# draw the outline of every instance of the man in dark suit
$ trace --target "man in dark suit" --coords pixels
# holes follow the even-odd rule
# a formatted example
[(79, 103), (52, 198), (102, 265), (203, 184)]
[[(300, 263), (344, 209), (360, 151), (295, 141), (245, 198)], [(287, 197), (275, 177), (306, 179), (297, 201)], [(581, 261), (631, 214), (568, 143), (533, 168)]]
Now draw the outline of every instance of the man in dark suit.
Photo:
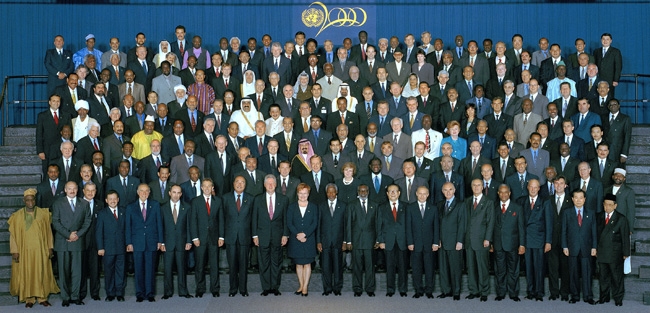
[(161, 154), (165, 160), (170, 160), (174, 157), (184, 153), (184, 148), (185, 140), (190, 138), (185, 137), (184, 132), (184, 126), (182, 120), (175, 120), (173, 124), (173, 135), (163, 137), (161, 144)]
[[(597, 303), (593, 300), (592, 281), (592, 262), (591, 258), (597, 256), (597, 219), (595, 210), (586, 205), (586, 193), (581, 189), (575, 189), (572, 194), (572, 200), (574, 204), (574, 208), (569, 208), (563, 211), (561, 243), (564, 255), (568, 257), (569, 278), (571, 298), (568, 303), (577, 303), (580, 299), (581, 288), (582, 289), (583, 301), (593, 305)], [(628, 234), (622, 234), (624, 237)]]
[(244, 50), (239, 53), (238, 61), (239, 60), (238, 64), (232, 66), (232, 75), (241, 82), (245, 81), (244, 73), (249, 70), (253, 72), (255, 78), (260, 78), (260, 72), (256, 64), (252, 64), (250, 54), (247, 50)]
[(523, 71), (528, 70), (532, 78), (537, 79), (538, 81), (540, 71), (539, 67), (531, 63), (532, 57), (530, 52), (523, 50), (521, 54), (522, 63), (517, 65), (518, 66), (513, 67), (512, 74), (514, 78), (517, 85), (523, 83), (521, 76)]
[(420, 186), (429, 187), (428, 183), (429, 177), (425, 178), (416, 176), (416, 162), (412, 160), (405, 160), (402, 164), (402, 171), (404, 176), (395, 180), (395, 184), (399, 187), (401, 195), (399, 200), (407, 204), (411, 203), (416, 202), (416, 191)]
[(131, 70), (135, 75), (135, 82), (140, 84), (145, 87), (145, 93), (151, 92), (152, 82), (155, 75), (155, 64), (151, 60), (149, 54), (146, 47), (142, 46), (135, 47), (135, 52), (136, 58), (127, 64), (127, 69)]
[[(601, 182), (604, 190), (606, 190), (613, 185), (613, 181), (612, 176), (615, 170), (619, 165), (617, 161), (614, 161), (609, 158), (609, 144), (605, 142), (602, 142), (598, 144), (596, 152), (598, 156), (589, 162), (591, 168), (594, 168), (591, 172), (591, 177)], [(593, 146), (593, 143), (590, 145)]]
[(125, 232), (126, 218), (124, 208), (118, 206), (119, 196), (115, 190), (108, 190), (106, 200), (107, 207), (97, 213), (97, 217), (95, 235), (91, 240), (96, 240), (98, 255), (102, 257), (104, 272), (105, 289), (107, 297), (105, 301), (113, 301), (116, 296), (118, 301), (124, 301), (125, 275)]
[(95, 231), (96, 227), (97, 215), (103, 207), (100, 201), (96, 200), (96, 196), (99, 192), (97, 185), (91, 181), (84, 185), (82, 191), (83, 195), (82, 200), (88, 203), (89, 211), (91, 222), (86, 235), (85, 245), (83, 246), (82, 259), (82, 274), (79, 297), (82, 301), (89, 292), (91, 298), (96, 301), (100, 300), (99, 296), (100, 286), (100, 268), (97, 244)]
[(205, 117), (205, 114), (197, 109), (198, 101), (195, 96), (189, 96), (185, 103), (187, 108), (186, 110), (181, 109), (175, 114), (174, 118), (182, 121), (184, 126), (184, 135), (188, 138), (193, 138), (201, 134), (203, 130), (203, 121)]
[(346, 50), (343, 46), (337, 49), (337, 59), (333, 61), (334, 75), (343, 81), (349, 80), (349, 71), (351, 66), (356, 66), (355, 60), (348, 59)]
[(596, 170), (591, 168), (588, 162), (581, 162), (578, 166), (578, 176), (570, 185), (572, 189), (580, 189), (584, 191), (586, 196), (586, 206), (590, 209), (597, 213), (602, 212), (603, 194), (603, 186), (602, 182), (591, 177), (591, 171)]
[(64, 188), (65, 182), (59, 179), (59, 167), (55, 164), (49, 164), (47, 170), (47, 179), (37, 185), (36, 206), (44, 208), (51, 208), (52, 203), (60, 196), (64, 195)]
[(616, 212), (617, 202), (617, 197), (611, 194), (607, 194), (604, 199), (604, 212), (599, 213), (596, 217), (598, 246), (599, 253), (597, 259), (600, 270), (600, 295), (599, 304), (603, 304), (609, 302), (610, 298), (610, 292), (616, 306), (622, 306), (622, 302), (624, 295), (624, 278), (623, 263), (630, 255), (629, 225), (626, 218), (623, 214)]
[(611, 46), (612, 39), (612, 35), (608, 33), (603, 33), (601, 36), (602, 49), (594, 51), (594, 59), (600, 71), (602, 78), (612, 86), (610, 91), (612, 96), (615, 96), (615, 87), (618, 85), (622, 71), (622, 58), (620, 50)]
[(60, 170), (59, 178), (63, 184), (69, 181), (75, 181), (79, 177), (81, 162), (78, 160), (72, 157), (74, 147), (73, 142), (67, 141), (60, 144), (61, 157), (50, 161), (50, 164), (56, 164)]
[(463, 176), (453, 169), (454, 165), (453, 157), (444, 155), (440, 159), (440, 163), (441, 171), (434, 171), (434, 172), (429, 183), (430, 195), (430, 202), (435, 205), (444, 200), (445, 200), (445, 196), (442, 192), (443, 185), (447, 182), (451, 182), (454, 186), (455, 194), (454, 196), (460, 201), (464, 201), (465, 197), (465, 185)]
[(447, 93), (448, 102), (442, 103), (440, 107), (440, 119), (438, 123), (438, 129), (444, 129), (447, 127), (447, 123), (451, 121), (456, 121), (460, 122), (462, 120), (465, 113), (465, 103), (458, 100), (458, 93), (455, 88), (450, 88)]
[[(508, 185), (509, 189), (508, 193), (512, 193), (512, 200), (515, 200), (523, 196), (528, 196), (528, 191), (526, 187), (529, 181), (533, 179), (539, 180), (538, 176), (531, 173), (527, 170), (527, 162), (525, 157), (519, 156), (514, 159), (514, 163), (516, 171), (517, 172), (507, 177), (504, 183)], [(522, 246), (523, 244), (526, 242), (522, 242)]]
[(125, 207), (135, 201), (137, 196), (136, 189), (140, 182), (138, 178), (133, 176), (129, 175), (129, 169), (130, 163), (126, 160), (121, 160), (118, 167), (119, 174), (108, 179), (106, 183), (106, 191), (113, 190), (117, 191), (119, 197), (120, 207)]
[[(196, 287), (196, 297), (202, 297), (206, 290), (205, 283), (205, 272), (206, 258), (210, 268), (210, 291), (214, 297), (218, 297), (220, 285), (219, 274), (219, 257), (220, 249), (224, 243), (224, 235), (225, 231), (224, 226), (225, 221), (224, 216), (224, 209), (221, 198), (217, 196), (212, 196), (214, 184), (211, 179), (207, 178), (201, 182), (201, 196), (194, 197), (191, 203), (191, 214), (189, 218), (190, 237), (192, 242), (195, 247), (196, 265), (195, 269)], [(231, 267), (231, 272), (235, 272), (235, 268)]]
[(320, 156), (315, 155), (310, 158), (311, 166), (312, 170), (310, 172), (303, 174), (300, 178), (302, 182), (310, 186), (311, 189), (309, 199), (315, 203), (319, 203), (327, 199), (325, 186), (330, 183), (334, 183), (334, 179), (332, 174), (322, 171), (322, 160)]
[(507, 291), (510, 298), (516, 302), (520, 301), (518, 296), (519, 290), (519, 279), (518, 281), (520, 255), (524, 254), (526, 238), (525, 229), (526, 226), (522, 207), (509, 199), (512, 199), (510, 189), (508, 185), (502, 184), (499, 188), (499, 202), (494, 206), (495, 214), (494, 240), (493, 247), (495, 254), (495, 268), (496, 292), (497, 296), (495, 300), (500, 301), (504, 299)]
[[(561, 97), (558, 98), (552, 101), (556, 106), (556, 110), (560, 110), (559, 115), (564, 119), (571, 118), (574, 114), (578, 113), (578, 98), (571, 95), (571, 85), (567, 82), (563, 82), (560, 86)], [(548, 111), (548, 105), (547, 108)]]
[[(554, 43), (550, 47), (550, 57), (541, 62), (540, 66), (540, 70), (539, 79), (540, 85), (545, 86), (552, 80), (557, 77), (556, 68), (560, 62), (567, 63), (561, 56), (561, 49), (559, 44)], [(547, 89), (543, 89), (543, 93), (546, 94)]]
[(364, 289), (370, 297), (374, 297), (376, 288), (375, 277), (375, 272), (373, 258), (373, 250), (379, 247), (377, 234), (378, 214), (378, 208), (376, 203), (368, 199), (369, 187), (362, 182), (357, 189), (358, 197), (359, 201), (353, 201), (347, 209), (349, 213), (348, 214), (345, 233), (345, 240), (347, 244), (347, 249), (352, 252), (353, 277), (352, 286), (354, 293), (354, 297), (360, 297)]
[(290, 176), (291, 168), (291, 163), (288, 161), (281, 161), (279, 164), (279, 174), (277, 177), (278, 185), (277, 183), (276, 192), (286, 197), (289, 202), (297, 201), (296, 192), (296, 188), (300, 181), (299, 177)]
[(249, 148), (252, 156), (257, 158), (264, 154), (268, 153), (267, 144), (272, 138), (269, 136), (265, 135), (266, 131), (266, 124), (262, 121), (257, 121), (255, 124), (255, 135), (248, 138), (245, 142), (245, 146)]
[[(562, 137), (563, 133), (562, 126), (562, 117), (558, 113), (558, 109), (560, 106), (554, 102), (547, 104), (547, 110), (549, 113), (549, 118), (545, 119), (543, 122), (547, 125), (548, 139), (557, 142), (557, 138)], [(539, 123), (538, 126), (539, 129)]]
[(438, 298), (452, 297), (456, 301), (460, 300), (460, 296), (462, 269), (462, 251), (465, 240), (467, 221), (467, 209), (465, 203), (460, 199), (455, 196), (456, 189), (452, 182), (445, 182), (442, 186), (442, 193), (445, 199), (437, 204), (438, 211), (440, 212), (440, 241), (442, 246), (439, 252), (440, 262), (440, 275), (441, 293)]
[[(406, 241), (407, 247), (412, 254), (413, 282), (415, 293), (414, 298), (418, 298), (426, 294), (427, 298), (432, 299), (433, 295), (436, 259), (434, 257), (434, 252), (438, 251), (440, 239), (440, 227), (437, 207), (430, 204), (427, 200), (429, 193), (428, 188), (421, 186), (416, 190), (417, 201), (412, 203), (407, 206), (406, 222)], [(425, 275), (424, 286), (422, 286), (422, 275)]]
[(287, 243), (289, 234), (286, 224), (286, 212), (289, 202), (287, 198), (281, 194), (276, 192), (277, 184), (275, 175), (266, 175), (264, 179), (265, 192), (254, 198), (252, 217), (251, 232), (253, 239), (253, 243), (258, 247), (259, 251), (260, 278), (263, 290), (262, 295), (266, 296), (271, 293), (276, 296), (280, 295), (279, 287), (281, 282), (282, 248)]
[(161, 249), (164, 241), (163, 228), (159, 202), (152, 200), (148, 200), (150, 190), (147, 184), (141, 184), (137, 186), (138, 200), (132, 203), (127, 206), (126, 219), (126, 236), (127, 252), (133, 252), (135, 275), (136, 294), (137, 302), (142, 302), (146, 296), (148, 302), (155, 302), (155, 276), (157, 255), (157, 251)]
[(556, 141), (559, 144), (565, 143), (569, 144), (571, 157), (576, 158), (580, 160), (584, 160), (584, 140), (574, 134), (574, 122), (570, 119), (565, 119), (562, 123), (563, 135), (557, 138)]
[(170, 168), (171, 174), (170, 181), (176, 183), (181, 183), (187, 181), (189, 178), (188, 171), (192, 166), (196, 166), (200, 172), (200, 176), (204, 178), (205, 159), (202, 157), (194, 154), (194, 142), (191, 140), (186, 140), (184, 148), (185, 152), (183, 154), (173, 157), (170, 162)]
[[(387, 190), (388, 202), (383, 203), (379, 206), (377, 215), (378, 231), (377, 241), (379, 242), (379, 248), (385, 251), (386, 267), (387, 291), (386, 296), (391, 298), (398, 288), (401, 298), (406, 296), (408, 279), (407, 274), (406, 221), (407, 210), (406, 209), (407, 203), (399, 201), (400, 195), (400, 186), (393, 184), (388, 186)], [(395, 278), (396, 270), (398, 275), (398, 283), (396, 287), (395, 283)]]
[(219, 182), (215, 191), (216, 195), (221, 197), (225, 194), (231, 191), (232, 182), (231, 184), (232, 166), (236, 157), (228, 152), (226, 149), (227, 144), (227, 140), (222, 134), (216, 137), (215, 143), (216, 151), (212, 152), (206, 156), (204, 176), (213, 180)]
[(344, 266), (343, 257), (343, 252), (348, 248), (345, 244), (345, 228), (348, 217), (348, 213), (345, 203), (337, 198), (338, 193), (338, 189), (335, 184), (331, 183), (326, 185), (327, 200), (318, 204), (320, 217), (316, 235), (317, 247), (321, 255), (321, 263), (323, 271), (323, 295), (326, 296), (332, 293), (337, 296), (341, 296), (341, 291), (343, 284), (343, 270)]
[(58, 34), (54, 39), (54, 43), (55, 49), (47, 49), (44, 63), (48, 73), (47, 94), (49, 96), (53, 94), (57, 86), (65, 85), (64, 79), (74, 71), (73, 52), (64, 49), (64, 37)]
[(90, 240), (93, 238), (86, 238), (87, 231), (90, 227), (92, 217), (91, 216), (88, 202), (84, 201), (77, 197), (77, 192), (78, 188), (76, 182), (70, 181), (65, 184), (65, 197), (61, 197), (54, 201), (52, 208), (52, 227), (55, 232), (54, 243), (54, 250), (57, 254), (58, 272), (60, 273), (58, 285), (61, 287), (61, 296), (64, 307), (68, 306), (71, 302), (78, 305), (84, 304), (80, 297), (80, 288), (82, 277), (82, 254), (85, 247), (85, 240)]
[(506, 130), (513, 127), (513, 116), (507, 114), (502, 111), (503, 105), (503, 99), (500, 97), (496, 97), (492, 99), (492, 107), (493, 113), (488, 115), (484, 116), (484, 119), (487, 123), (487, 135), (494, 138), (496, 141), (498, 143), (502, 141)]
[(598, 75), (599, 68), (594, 64), (589, 64), (587, 67), (587, 77), (577, 82), (576, 83), (577, 94), (578, 98), (594, 98), (598, 96), (597, 86), (599, 85), (601, 81), (605, 81)]
[(341, 169), (343, 168), (344, 164), (350, 161), (349, 154), (341, 150), (341, 141), (337, 138), (332, 138), (329, 142), (329, 152), (322, 156), (323, 167), (323, 171), (331, 174), (334, 180), (342, 179), (343, 175)]
[(553, 222), (551, 249), (547, 253), (549, 289), (550, 295), (549, 300), (556, 300), (561, 298), (562, 301), (568, 301), (570, 290), (569, 286), (568, 259), (563, 253), (561, 243), (562, 227), (564, 212), (565, 210), (574, 208), (570, 195), (566, 191), (568, 187), (566, 177), (561, 175), (556, 177), (554, 181), (555, 195), (549, 198), (545, 204), (552, 212)]
[(524, 215), (526, 241), (522, 244), (526, 247), (525, 260), (527, 283), (527, 294), (526, 299), (539, 301), (543, 301), (544, 291), (544, 254), (551, 250), (552, 238), (553, 220), (551, 208), (539, 195), (540, 187), (540, 182), (534, 179), (529, 181), (527, 187), (528, 191), (528, 195), (517, 199), (517, 203), (522, 207), (522, 212)]
[(230, 115), (223, 111), (223, 104), (224, 106), (223, 100), (219, 99), (215, 99), (212, 105), (213, 113), (206, 115), (204, 120), (210, 118), (216, 121), (215, 127), (213, 132), (212, 132), (214, 136), (221, 135), (227, 135), (227, 129), (230, 122)]
[(223, 233), (226, 245), (228, 262), (230, 269), (230, 284), (229, 297), (233, 297), (239, 292), (244, 297), (248, 297), (247, 284), (247, 273), (249, 248), (251, 243), (251, 226), (253, 206), (253, 197), (249, 194), (244, 192), (247, 182), (243, 176), (237, 175), (234, 179), (233, 186), (234, 192), (229, 194), (224, 194), (223, 200), (224, 208), (224, 222), (225, 228)]
[(263, 185), (264, 183), (264, 177), (266, 173), (262, 171), (257, 169), (257, 158), (251, 155), (247, 155), (245, 159), (245, 167), (243, 171), (235, 172), (234, 175), (240, 175), (244, 177), (246, 181), (246, 185), (245, 192), (253, 197), (263, 193), (264, 189)]
[(282, 53), (282, 48), (280, 42), (273, 42), (271, 46), (271, 55), (264, 60), (262, 64), (262, 77), (268, 85), (269, 83), (268, 78), (270, 73), (274, 72), (278, 74), (280, 80), (278, 85), (283, 86), (290, 84), (292, 76), (291, 60), (287, 59)]
[(636, 217), (636, 212), (635, 199), (636, 195), (634, 190), (625, 183), (626, 177), (626, 170), (620, 168), (616, 168), (612, 176), (614, 183), (611, 188), (609, 188), (604, 192), (613, 194), (617, 196), (617, 212), (626, 216), (628, 220), (628, 224), (630, 229), (630, 233), (634, 233), (634, 224)]
[(88, 100), (89, 109), (88, 116), (93, 118), (101, 125), (103, 125), (110, 122), (109, 112), (112, 107), (116, 106), (116, 104), (112, 103), (110, 98), (105, 97), (106, 88), (103, 82), (99, 82), (93, 85), (93, 95), (89, 95)]
[(492, 166), (494, 173), (494, 178), (499, 184), (505, 182), (506, 178), (510, 176), (516, 172), (514, 165), (514, 158), (510, 157), (507, 144), (506, 142), (499, 143), (497, 151), (498, 157), (492, 160)]
[(278, 166), (281, 161), (288, 160), (286, 156), (278, 153), (279, 149), (279, 144), (277, 140), (273, 138), (269, 139), (266, 145), (268, 152), (258, 157), (258, 167), (262, 172), (274, 175), (275, 176), (279, 174), (278, 170)]
[(215, 119), (205, 117), (203, 124), (203, 131), (198, 136), (194, 137), (195, 147), (196, 145), (195, 154), (196, 154), (204, 158), (210, 153), (215, 150), (214, 136), (214, 132), (216, 121)]
[(172, 184), (169, 181), (170, 171), (168, 165), (161, 165), (157, 170), (157, 179), (153, 180), (148, 183), (151, 191), (149, 199), (165, 204), (165, 203), (169, 202), (169, 193)]
[[(466, 156), (460, 163), (460, 169), (459, 173), (463, 176), (465, 182), (470, 182), (474, 179), (481, 178), (481, 168), (483, 164), (491, 163), (491, 159), (485, 157), (481, 155), (481, 146), (480, 142), (476, 140), (471, 142), (469, 146), (471, 153)], [(471, 194), (471, 185), (469, 186), (465, 186), (465, 194)]]
[(481, 177), (483, 189), (483, 193), (486, 197), (494, 202), (498, 200), (498, 189), (500, 182), (493, 178), (494, 171), (492, 164), (488, 163), (483, 165), (481, 168), (481, 173), (482, 177)]
[(339, 110), (328, 114), (327, 119), (327, 131), (334, 133), (336, 132), (339, 125), (343, 124), (347, 126), (349, 134), (355, 135), (360, 133), (360, 124), (359, 115), (353, 112), (347, 110), (348, 104), (346, 98), (342, 96), (337, 99), (337, 106)]
[(84, 164), (92, 164), (92, 155), (94, 151), (100, 151), (103, 147), (103, 140), (99, 137), (100, 129), (100, 125), (96, 122), (91, 121), (88, 125), (88, 135), (80, 139), (77, 145), (77, 149), (75, 157)]
[(375, 157), (370, 161), (368, 166), (370, 170), (370, 173), (366, 175), (360, 177), (361, 184), (365, 184), (369, 188), (369, 192), (370, 196), (374, 201), (378, 203), (382, 203), (386, 201), (387, 197), (386, 190), (389, 185), (393, 184), (393, 178), (387, 175), (384, 175), (381, 173), (382, 169), (382, 160)]
[(480, 298), (480, 302), (485, 302), (490, 289), (489, 282), (490, 278), (489, 273), (489, 253), (490, 245), (493, 241), (495, 220), (494, 211), (494, 201), (484, 195), (483, 180), (478, 178), (471, 180), (472, 197), (468, 197), (465, 201), (465, 206), (468, 208), (466, 233), (464, 242), (467, 255), (468, 286), (470, 294), (465, 299), (471, 299)]
[(168, 106), (164, 103), (159, 103), (157, 107), (157, 116), (159, 116), (155, 119), (154, 130), (160, 133), (164, 136), (169, 136), (173, 134), (173, 124), (174, 120), (168, 113)]
[(71, 116), (59, 109), (61, 102), (61, 96), (57, 95), (51, 95), (48, 101), (49, 109), (38, 114), (37, 120), (36, 137), (36, 150), (39, 157), (42, 161), (43, 171), (45, 173), (52, 157), (50, 152), (55, 145), (57, 145), (57, 141), (60, 137), (60, 133), (64, 125), (71, 126)]
[(303, 135), (303, 139), (304, 138), (308, 139), (312, 146), (315, 154), (320, 155), (324, 155), (327, 149), (329, 141), (332, 137), (332, 133), (321, 128), (322, 120), (318, 115), (311, 115), (311, 131), (309, 131)]
[(139, 161), (137, 165), (138, 169), (137, 171), (138, 177), (140, 181), (147, 184), (158, 179), (158, 171), (161, 166), (169, 166), (169, 160), (163, 158), (161, 154), (161, 144), (159, 140), (155, 139), (151, 141), (150, 148), (152, 153)]
[(85, 100), (88, 96), (88, 92), (84, 88), (78, 87), (78, 75), (75, 73), (71, 73), (66, 80), (66, 85), (59, 86), (55, 89), (55, 93), (61, 96), (60, 107), (61, 113), (68, 113), (71, 117), (75, 117), (78, 115), (75, 109), (75, 105), (76, 101), (81, 100)]
[(571, 156), (571, 149), (567, 143), (559, 143), (560, 158), (556, 160), (551, 161), (550, 165), (556, 168), (558, 175), (563, 175), (566, 179), (567, 185), (571, 183), (576, 178), (578, 174), (577, 167), (581, 161), (576, 158)]
[[(620, 104), (618, 99), (613, 99), (609, 101), (608, 106), (610, 113), (606, 116), (601, 117), (606, 120), (610, 121), (603, 123), (603, 132), (604, 130), (606, 140), (610, 143), (610, 158), (615, 160), (618, 158), (620, 163), (625, 164), (629, 153), (631, 138), (631, 120), (629, 116), (620, 112)], [(630, 224), (632, 229), (634, 224)]]

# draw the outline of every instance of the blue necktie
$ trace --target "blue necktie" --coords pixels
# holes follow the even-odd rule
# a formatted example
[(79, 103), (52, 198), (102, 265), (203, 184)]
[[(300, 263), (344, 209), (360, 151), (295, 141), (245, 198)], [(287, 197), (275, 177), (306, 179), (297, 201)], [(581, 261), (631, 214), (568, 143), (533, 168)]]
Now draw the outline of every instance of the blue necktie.
[(374, 182), (376, 193), (379, 193), (380, 186), (380, 182), (379, 181), (378, 176), (376, 176)]

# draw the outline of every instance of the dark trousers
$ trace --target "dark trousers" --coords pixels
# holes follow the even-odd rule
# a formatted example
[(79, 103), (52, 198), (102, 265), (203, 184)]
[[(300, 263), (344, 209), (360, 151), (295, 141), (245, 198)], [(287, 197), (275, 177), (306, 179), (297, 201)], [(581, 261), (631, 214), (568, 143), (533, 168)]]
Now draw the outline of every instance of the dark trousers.
[(274, 244), (270, 244), (265, 247), (260, 246), (258, 249), (260, 279), (263, 290), (278, 290), (281, 282), (282, 247), (281, 245)]
[(519, 272), (519, 255), (517, 250), (511, 251), (495, 250), (495, 270), (496, 292), (497, 296), (505, 297), (506, 291), (510, 297), (518, 297), (519, 291), (519, 282), (518, 278)]
[(185, 252), (184, 247), (179, 247), (182, 249), (176, 249), (172, 251), (167, 250), (164, 254), (164, 295), (169, 296), (173, 295), (174, 291), (173, 276), (173, 268), (176, 267), (177, 273), (178, 294), (182, 296), (188, 294), (187, 285), (187, 280), (185, 268)]
[(373, 260), (373, 249), (357, 249), (353, 248), (352, 252), (353, 274), (353, 292), (363, 292), (364, 290), (363, 286), (365, 281), (365, 292), (374, 292), (376, 288), (375, 275)]
[(452, 294), (459, 297), (461, 289), (462, 267), (462, 250), (448, 250), (442, 249), (439, 250), (440, 266), (440, 284), (442, 293), (448, 294)]
[(592, 258), (593, 257), (589, 256), (583, 257), (581, 253), (579, 256), (569, 256), (568, 259), (569, 266), (570, 286), (571, 296), (573, 300), (580, 300), (580, 293), (582, 288), (583, 300), (588, 300), (593, 299), (592, 282), (592, 264), (591, 266)]
[(327, 247), (324, 246), (321, 255), (322, 279), (324, 292), (331, 292), (333, 291), (340, 292), (343, 284), (343, 256), (341, 244), (334, 244)]
[(560, 245), (553, 245), (551, 250), (547, 254), (548, 273), (549, 283), (549, 289), (551, 296), (560, 297), (568, 297), (570, 292), (570, 287), (568, 269), (568, 258), (564, 255)]
[(157, 251), (133, 251), (135, 279), (136, 291), (136, 297), (143, 298), (155, 297), (155, 266), (157, 258)]
[(490, 282), (489, 269), (489, 250), (483, 249), (477, 251), (468, 246), (466, 250), (467, 259), (468, 281), (468, 287), (470, 294), (483, 296), (487, 296), (490, 291), (489, 280)]
[(544, 287), (544, 252), (543, 248), (527, 248), (525, 255), (526, 268), (527, 288), (527, 295), (540, 298), (544, 296), (545, 292)]
[(249, 245), (243, 245), (238, 242), (234, 244), (226, 245), (226, 249), (229, 268), (229, 280), (230, 288), (229, 292), (232, 294), (238, 292), (243, 293), (247, 293), (247, 269), (249, 249)]
[(219, 269), (219, 249), (218, 245), (208, 243), (208, 239), (198, 247), (194, 247), (195, 257), (195, 271), (196, 293), (201, 294), (205, 293), (206, 289), (205, 274), (206, 259), (210, 269), (210, 292), (212, 293), (219, 292), (220, 288)]
[(623, 267), (623, 259), (619, 262), (609, 263), (599, 263), (600, 273), (599, 283), (600, 285), (600, 300), (610, 300), (610, 293), (615, 302), (622, 302), (625, 293)]
[(82, 251), (57, 251), (57, 256), (59, 279), (59, 285), (61, 292), (61, 298), (63, 301), (70, 300), (74, 301), (80, 299), (79, 295), (82, 276)]
[(385, 250), (386, 262), (387, 291), (389, 293), (394, 293), (396, 288), (395, 281), (395, 274), (398, 274), (398, 282), (397, 288), (400, 293), (408, 291), (407, 282), (408, 282), (407, 271), (408, 262), (407, 261), (407, 254), (405, 250), (400, 250), (396, 242), (390, 250)]
[(104, 269), (104, 275), (106, 295), (114, 297), (119, 296), (124, 297), (125, 279), (125, 254), (120, 254), (118, 255), (104, 255), (102, 258)]
[[(433, 293), (434, 287), (435, 268), (436, 260), (434, 257), (433, 251), (431, 251), (431, 247), (424, 247), (422, 252), (412, 252), (411, 259), (413, 286), (416, 293)], [(423, 287), (422, 278), (424, 273), (424, 285)]]
[[(82, 278), (80, 286), (80, 290), (79, 295), (81, 299), (85, 298), (89, 291), (91, 297), (99, 297), (100, 285), (100, 258), (97, 253), (97, 248), (90, 248), (82, 252)], [(88, 279), (90, 283), (88, 286)]]

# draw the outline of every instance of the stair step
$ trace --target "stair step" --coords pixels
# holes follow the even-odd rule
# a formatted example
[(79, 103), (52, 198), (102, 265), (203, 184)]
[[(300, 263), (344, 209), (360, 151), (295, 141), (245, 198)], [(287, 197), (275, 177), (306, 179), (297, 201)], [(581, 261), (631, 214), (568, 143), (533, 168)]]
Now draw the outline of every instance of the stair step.
[(631, 145), (629, 155), (630, 153), (630, 157), (634, 157), (636, 155), (645, 155), (650, 154), (650, 146), (644, 145)]
[(8, 127), (5, 128), (5, 136), (16, 136), (29, 137), (27, 136), (35, 137), (36, 133), (36, 125), (30, 125), (30, 126)]
[(4, 145), (11, 146), (35, 146), (36, 142), (36, 141), (35, 137), (10, 136), (5, 136), (4, 141)]
[(639, 230), (650, 230), (650, 217), (639, 217), (637, 213), (636, 217), (635, 226), (634, 224), (634, 229), (638, 231)]
[(37, 173), (41, 173), (42, 171), (42, 167), (39, 163), (39, 165), (34, 165), (12, 166), (0, 166), (0, 174), (16, 174)]
[(636, 253), (639, 253), (646, 254), (650, 255), (650, 240), (636, 240), (635, 245), (635, 249)]
[(644, 184), (648, 183), (648, 176), (646, 175), (632, 174), (628, 174), (626, 177), (626, 183), (631, 184)]
[(34, 146), (0, 146), (0, 155), (36, 155), (36, 147)]
[(650, 155), (634, 155), (632, 156), (631, 156), (627, 163), (628, 163), (631, 165), (644, 165), (648, 166), (650, 159)]
[(632, 127), (632, 134), (633, 136), (638, 135), (646, 135), (646, 137), (649, 132), (650, 134), (650, 126), (644, 125), (636, 125)]
[(6, 155), (1, 157), (0, 158), (0, 166), (6, 166), (17, 165), (21, 166), (26, 165), (41, 165), (41, 159), (36, 155), (32, 155), (28, 156), (24, 155)]
[(10, 195), (19, 196), (22, 198), (24, 191), (28, 188), (32, 188), (36, 186), (35, 184), (26, 184), (28, 185), (14, 186), (0, 186), (0, 194), (6, 195)]
[(635, 192), (637, 194), (650, 194), (650, 185), (644, 184), (628, 184), (628, 186), (632, 188)]
[(8, 185), (15, 184), (19, 185), (26, 184), (39, 184), (42, 180), (42, 174), (24, 174), (22, 175), (0, 175), (0, 185)]
[(7, 219), (18, 209), (20, 209), (17, 207), (15, 208), (0, 208), (0, 218), (4, 218)]
[(24, 204), (23, 199), (23, 195), (21, 194), (22, 195), (17, 195), (9, 196), (3, 195), (0, 199), (0, 207), (8, 208), (11, 207), (22, 207)]
[(650, 136), (647, 136), (647, 133), (646, 135), (632, 136), (631, 139), (631, 145), (646, 145), (650, 144)]
[(650, 166), (638, 165), (628, 165), (630, 164), (626, 165), (626, 170), (628, 174), (650, 174)]
[(631, 260), (632, 270), (631, 274), (635, 275), (639, 274), (638, 270), (640, 266), (650, 264), (650, 256), (640, 255), (632, 255)]

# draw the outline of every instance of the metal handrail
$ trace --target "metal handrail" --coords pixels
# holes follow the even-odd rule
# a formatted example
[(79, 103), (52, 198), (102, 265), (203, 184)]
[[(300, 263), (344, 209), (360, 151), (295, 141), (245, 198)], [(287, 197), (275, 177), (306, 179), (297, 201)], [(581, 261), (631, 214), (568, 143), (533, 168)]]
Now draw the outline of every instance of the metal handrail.
[(639, 86), (638, 88), (639, 83), (638, 81), (639, 77), (649, 78), (650, 74), (621, 74), (621, 77), (634, 77), (635, 93), (635, 95), (634, 100), (628, 99), (622, 99), (618, 101), (625, 102), (634, 102), (635, 108), (635, 120), (634, 124), (638, 124), (638, 120), (639, 112), (638, 113), (639, 108), (638, 104), (639, 102), (646, 103), (650, 101), (647, 99), (639, 99)]
[[(28, 91), (26, 87), (28, 84), (28, 80), (33, 79), (47, 79), (48, 75), (15, 75), (11, 76), (5, 76), (1, 93), (0, 94), (0, 112), (2, 112), (2, 127), (0, 140), (0, 144), (4, 144), (4, 140), (5, 128), (9, 121), (9, 114), (7, 114), (8, 107), (4, 106), (5, 101), (8, 91), (8, 84), (10, 80), (15, 79), (22, 79), (24, 88), (23, 89), (23, 98), (18, 102), (22, 102), (24, 106), (23, 112), (26, 112), (27, 107), (26, 104), (29, 103), (43, 102), (47, 100), (28, 100)], [(23, 114), (23, 124), (27, 124), (27, 114)]]

